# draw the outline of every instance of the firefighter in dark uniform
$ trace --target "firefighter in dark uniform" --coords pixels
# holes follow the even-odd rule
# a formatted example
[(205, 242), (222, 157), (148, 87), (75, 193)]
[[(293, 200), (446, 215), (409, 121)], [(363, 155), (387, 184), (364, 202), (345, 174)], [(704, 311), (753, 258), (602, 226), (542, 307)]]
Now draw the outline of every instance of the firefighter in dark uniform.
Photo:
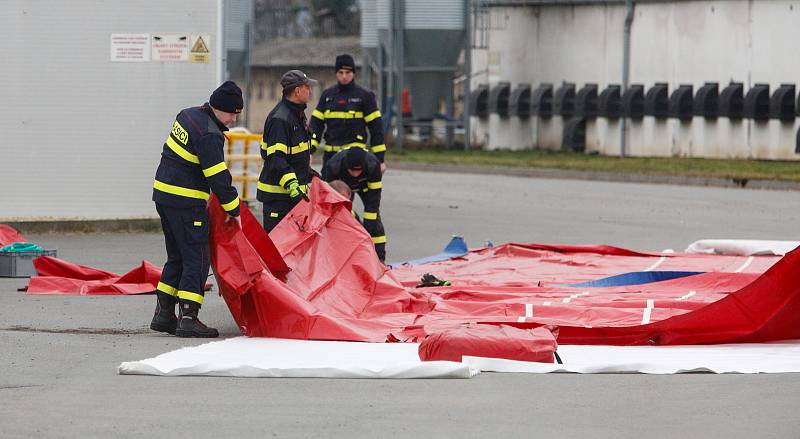
[(263, 227), (269, 233), (301, 199), (307, 199), (308, 187), (312, 177), (310, 159), (313, 152), (309, 136), (305, 110), (312, 93), (312, 87), (316, 82), (298, 70), (290, 70), (281, 77), (281, 84), (283, 91), (283, 98), (269, 114), (265, 122), (261, 151), (261, 155), (264, 161), (258, 184), (257, 199), (263, 203)]
[[(215, 194), (230, 219), (239, 222), (240, 201), (224, 159), (224, 131), (235, 122), (243, 106), (242, 92), (234, 82), (227, 81), (214, 91), (207, 103), (180, 111), (164, 144), (160, 164), (156, 173), (152, 198), (160, 217), (166, 245), (167, 257), (157, 289), (157, 306), (150, 328), (156, 331), (174, 334), (180, 337), (218, 337), (218, 331), (203, 324), (197, 317), (204, 298), (204, 288), (210, 265), (208, 242), (209, 229), (207, 207), (211, 191)], [(180, 317), (175, 316), (175, 303), (179, 303)]]
[(385, 255), (386, 237), (380, 214), (380, 207), (382, 187), (382, 174), (379, 160), (375, 155), (360, 148), (351, 148), (339, 152), (329, 159), (323, 168), (322, 175), (323, 180), (330, 182), (340, 180), (347, 184), (351, 191), (351, 201), (353, 197), (352, 193), (358, 193), (364, 205), (363, 220), (363, 225), (372, 238), (378, 256), (381, 261), (385, 261)]
[(354, 79), (355, 73), (355, 64), (351, 55), (345, 54), (336, 57), (335, 69), (336, 69), (337, 84), (323, 91), (316, 108), (313, 112), (310, 126), (313, 146), (318, 147), (324, 136), (323, 168), (329, 159), (338, 152), (353, 147), (367, 148), (367, 129), (369, 133), (369, 150), (380, 160), (381, 172), (385, 171), (384, 155), (386, 150), (381, 115), (377, 105), (374, 93), (356, 84)]

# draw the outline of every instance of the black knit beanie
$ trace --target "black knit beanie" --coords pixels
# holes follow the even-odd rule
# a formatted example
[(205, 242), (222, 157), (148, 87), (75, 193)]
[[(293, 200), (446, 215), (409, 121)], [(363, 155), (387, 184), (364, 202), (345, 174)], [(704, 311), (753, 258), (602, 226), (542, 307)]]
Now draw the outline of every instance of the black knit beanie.
[(367, 151), (360, 147), (352, 147), (345, 151), (344, 164), (347, 169), (362, 169), (365, 167), (366, 157)]
[(354, 60), (352, 56), (348, 54), (344, 54), (336, 56), (335, 71), (338, 71), (342, 69), (348, 69), (355, 72), (355, 64)]
[(221, 111), (229, 113), (241, 113), (243, 106), (242, 90), (232, 81), (226, 81), (213, 92), (209, 100), (210, 105), (214, 108)]

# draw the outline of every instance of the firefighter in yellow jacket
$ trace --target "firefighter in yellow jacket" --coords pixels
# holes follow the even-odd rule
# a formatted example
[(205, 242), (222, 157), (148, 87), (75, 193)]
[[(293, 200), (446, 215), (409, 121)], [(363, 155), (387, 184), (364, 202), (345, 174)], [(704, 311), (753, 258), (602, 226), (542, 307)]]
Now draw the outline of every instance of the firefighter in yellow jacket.
[[(384, 141), (383, 124), (374, 93), (355, 83), (355, 63), (353, 57), (347, 53), (336, 57), (335, 64), (337, 83), (322, 92), (317, 107), (313, 112), (310, 124), (311, 143), (315, 148), (320, 146), (320, 142), (325, 141), (322, 168), (337, 152), (354, 147), (359, 147), (371, 152), (379, 159), (381, 172), (386, 170), (384, 159), (386, 148)], [(366, 137), (369, 130), (369, 138)]]
[[(197, 316), (204, 299), (204, 288), (210, 265), (208, 242), (209, 228), (207, 206), (211, 191), (216, 195), (230, 220), (239, 222), (240, 201), (224, 159), (224, 131), (235, 122), (243, 106), (242, 90), (234, 83), (228, 80), (215, 90), (207, 103), (197, 107), (188, 108), (179, 112), (165, 141), (155, 179), (152, 198), (160, 217), (166, 245), (167, 257), (157, 289), (157, 306), (150, 328), (156, 331), (174, 334), (180, 337), (218, 337), (218, 331), (203, 324)], [(175, 304), (179, 303), (180, 316), (175, 315)]]
[(261, 155), (264, 161), (258, 184), (257, 198), (263, 204), (263, 227), (269, 233), (301, 199), (307, 199), (308, 187), (313, 175), (310, 165), (310, 159), (313, 149), (310, 140), (305, 112), (306, 106), (312, 94), (312, 86), (316, 84), (315, 80), (308, 78), (306, 74), (298, 70), (290, 70), (283, 75), (280, 82), (283, 89), (283, 98), (271, 111), (265, 121), (261, 151)]

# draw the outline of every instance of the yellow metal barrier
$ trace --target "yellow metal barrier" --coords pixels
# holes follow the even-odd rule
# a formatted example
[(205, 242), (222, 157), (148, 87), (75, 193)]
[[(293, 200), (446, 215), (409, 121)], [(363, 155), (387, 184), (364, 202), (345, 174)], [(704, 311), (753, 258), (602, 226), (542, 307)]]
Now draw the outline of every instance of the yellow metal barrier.
[(233, 132), (229, 131), (225, 133), (226, 141), (226, 161), (236, 187), (242, 200), (249, 202), (255, 200), (257, 184), (262, 166), (262, 159), (260, 155), (260, 143), (263, 135), (240, 132)]

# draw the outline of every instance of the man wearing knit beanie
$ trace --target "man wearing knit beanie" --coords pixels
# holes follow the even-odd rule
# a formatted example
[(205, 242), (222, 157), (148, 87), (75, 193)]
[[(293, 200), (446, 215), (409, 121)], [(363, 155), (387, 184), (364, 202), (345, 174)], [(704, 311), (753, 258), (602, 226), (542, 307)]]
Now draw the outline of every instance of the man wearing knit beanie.
[(373, 92), (356, 84), (355, 79), (356, 66), (353, 57), (348, 54), (340, 54), (335, 60), (337, 84), (323, 91), (316, 108), (313, 112), (310, 125), (312, 144), (316, 149), (324, 139), (323, 166), (337, 152), (354, 147), (358, 147), (370, 151), (380, 160), (381, 172), (385, 171), (384, 155), (386, 150), (381, 115)]
[(382, 188), (382, 175), (378, 158), (373, 154), (361, 148), (354, 147), (337, 153), (327, 161), (322, 171), (322, 179), (329, 182), (340, 180), (345, 183), (351, 190), (350, 199), (356, 194), (361, 198), (364, 207), (363, 216), (363, 226), (371, 236), (378, 258), (384, 262), (386, 255), (386, 236), (380, 213), (380, 208)]
[(232, 81), (226, 81), (213, 92), (209, 100), (210, 105), (216, 109), (229, 113), (233, 113), (237, 114), (241, 113), (243, 106), (243, 101), (242, 90)]
[[(150, 325), (153, 330), (183, 337), (213, 338), (218, 336), (218, 331), (203, 324), (197, 316), (204, 299), (204, 288), (210, 265), (208, 242), (209, 229), (207, 203), (212, 192), (228, 215), (228, 221), (241, 228), (239, 216), (240, 201), (224, 158), (224, 132), (235, 122), (243, 106), (242, 91), (234, 82), (227, 81), (215, 90), (206, 104), (181, 110), (177, 115), (163, 146), (160, 163), (156, 173), (152, 197), (161, 220), (168, 255), (157, 288), (157, 307)], [(179, 316), (175, 315), (175, 304), (179, 304)]]

